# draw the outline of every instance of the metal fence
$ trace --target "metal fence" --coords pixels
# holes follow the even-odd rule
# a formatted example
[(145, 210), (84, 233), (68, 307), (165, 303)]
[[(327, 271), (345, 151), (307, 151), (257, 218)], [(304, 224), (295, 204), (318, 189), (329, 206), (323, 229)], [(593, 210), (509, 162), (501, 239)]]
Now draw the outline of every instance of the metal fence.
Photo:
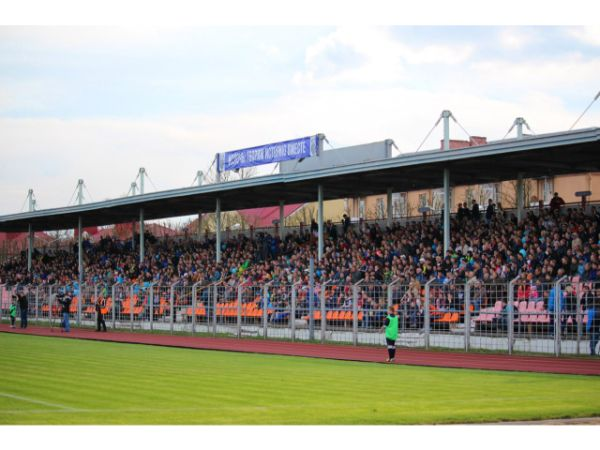
[(256, 285), (241, 285), (218, 283), (189, 285), (121, 284), (14, 286), (0, 284), (0, 321), (9, 322), (10, 304), (17, 304), (16, 324), (20, 326), (21, 310), (14, 297), (18, 293), (27, 298), (29, 323), (57, 327), (62, 326), (64, 312), (59, 293), (67, 293), (74, 299), (68, 309), (71, 327), (96, 328), (98, 312), (102, 312), (108, 329), (149, 332), (186, 333), (202, 335), (304, 341), (350, 343), (356, 345), (382, 345), (384, 341), (382, 330), (389, 306), (393, 307), (399, 316), (398, 345), (402, 347), (451, 349), (465, 351), (484, 351), (580, 355), (591, 354), (588, 311), (600, 302), (600, 283), (563, 278), (554, 283), (537, 283), (520, 277), (509, 282), (487, 283), (475, 280), (460, 284), (443, 284), (432, 281), (425, 284), (373, 283), (340, 284), (324, 283), (313, 286), (298, 283), (293, 285), (271, 283)]

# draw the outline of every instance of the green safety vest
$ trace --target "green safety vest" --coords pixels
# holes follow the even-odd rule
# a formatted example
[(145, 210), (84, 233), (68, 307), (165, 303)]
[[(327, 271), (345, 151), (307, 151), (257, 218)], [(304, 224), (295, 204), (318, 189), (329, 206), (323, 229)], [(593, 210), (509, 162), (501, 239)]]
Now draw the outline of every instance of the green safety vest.
[(389, 321), (389, 323), (386, 327), (385, 333), (386, 339), (389, 339), (394, 341), (397, 339), (398, 335), (398, 316), (394, 316), (388, 315), (387, 318)]

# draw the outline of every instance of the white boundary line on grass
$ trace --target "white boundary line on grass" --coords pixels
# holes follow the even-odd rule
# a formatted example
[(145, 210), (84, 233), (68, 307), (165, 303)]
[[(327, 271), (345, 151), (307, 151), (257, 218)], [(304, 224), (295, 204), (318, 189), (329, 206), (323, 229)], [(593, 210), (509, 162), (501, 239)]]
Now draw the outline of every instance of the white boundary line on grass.
[(58, 408), (62, 410), (69, 411), (76, 411), (76, 409), (63, 405), (54, 403), (46, 402), (41, 400), (33, 399), (26, 397), (16, 395), (3, 392), (0, 392), (0, 397), (4, 397), (26, 402), (38, 404), (45, 406), (48, 406), (54, 408)]

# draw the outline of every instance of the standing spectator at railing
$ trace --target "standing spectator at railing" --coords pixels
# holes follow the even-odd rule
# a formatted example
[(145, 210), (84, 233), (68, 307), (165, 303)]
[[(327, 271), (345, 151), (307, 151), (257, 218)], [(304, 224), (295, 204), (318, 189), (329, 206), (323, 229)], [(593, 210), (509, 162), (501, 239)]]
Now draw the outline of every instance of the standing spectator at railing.
[(557, 211), (560, 211), (563, 206), (565, 205), (565, 201), (561, 198), (557, 192), (555, 192), (554, 195), (549, 204), (551, 212), (553, 213)]
[(463, 210), (462, 203), (459, 202), (457, 206), (457, 209), (456, 218), (459, 222), (460, 224), (465, 217), (464, 208)]
[(346, 235), (350, 227), (350, 223), (351, 224), (350, 218), (347, 214), (343, 214), (342, 222), (343, 230), (343, 234)]
[(477, 224), (479, 222), (480, 218), (480, 209), (478, 204), (475, 199), (472, 200), (471, 217), (472, 221)]
[(312, 221), (311, 222), (310, 228), (311, 234), (315, 237), (319, 236), (318, 235), (318, 225), (315, 219), (314, 218), (310, 220)]
[(492, 199), (488, 199), (488, 205), (486, 209), (486, 222), (489, 226), (491, 224), (494, 218), (495, 214), (495, 206), (493, 203)]

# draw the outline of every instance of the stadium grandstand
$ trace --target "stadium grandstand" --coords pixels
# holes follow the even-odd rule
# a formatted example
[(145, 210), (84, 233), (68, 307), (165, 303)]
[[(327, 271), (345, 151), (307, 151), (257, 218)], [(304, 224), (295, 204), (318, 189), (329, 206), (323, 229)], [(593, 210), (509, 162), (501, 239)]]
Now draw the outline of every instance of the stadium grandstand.
[[(111, 327), (205, 333), (374, 344), (380, 342), (378, 333), (390, 305), (400, 313), (400, 344), (413, 347), (434, 347), (571, 354), (589, 354), (588, 311), (599, 303), (600, 210), (593, 204), (566, 205), (557, 199), (533, 209), (524, 203), (523, 180), (529, 178), (600, 171), (600, 127), (526, 137), (519, 128), (517, 137), (494, 142), (476, 141), (467, 147), (451, 150), (448, 127), (452, 113), (443, 111), (444, 137), (441, 149), (391, 157), (391, 140), (323, 152), (324, 135), (314, 136), (316, 154), (281, 163), (279, 174), (130, 196), (124, 198), (0, 217), (0, 232), (29, 234), (28, 248), (4, 261), (0, 270), (1, 316), (5, 319), (12, 292), (23, 291), (29, 296), (32, 320), (51, 321), (59, 315), (55, 294), (62, 286), (75, 296), (70, 312), (77, 326), (93, 326), (99, 301)], [(392, 211), (392, 193), (442, 186), (444, 199), (451, 198), (451, 186), (517, 180), (516, 209), (502, 209), (491, 200), (481, 207), (474, 201), (457, 209), (443, 207), (438, 215), (424, 208), (422, 216), (395, 220)], [(323, 201), (380, 194), (387, 194), (387, 215), (382, 220), (333, 222), (324, 218)], [(215, 213), (215, 231), (176, 236), (146, 221), (179, 216)], [(222, 231), (221, 213), (261, 208), (262, 226), (272, 222), (274, 227)], [(70, 247), (34, 246), (34, 234), (75, 228), (76, 232)], [(284, 218), (305, 203), (317, 201), (317, 219), (304, 227), (286, 227)], [(121, 238), (101, 233), (97, 227), (118, 224), (122, 227)]]

